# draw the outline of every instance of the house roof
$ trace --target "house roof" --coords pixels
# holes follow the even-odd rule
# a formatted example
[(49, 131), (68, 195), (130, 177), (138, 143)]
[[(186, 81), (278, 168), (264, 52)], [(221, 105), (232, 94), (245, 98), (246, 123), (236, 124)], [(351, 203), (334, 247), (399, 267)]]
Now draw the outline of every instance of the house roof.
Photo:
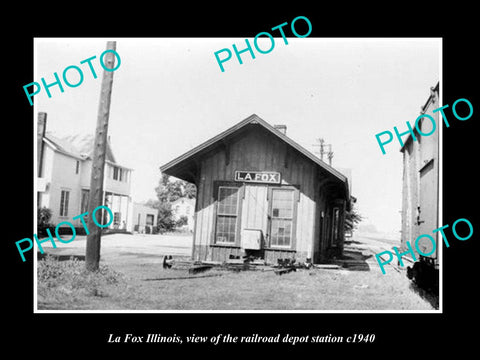
[[(51, 146), (54, 150), (66, 155), (82, 160), (91, 159), (93, 155), (94, 140), (94, 136), (90, 134), (82, 134), (68, 135), (61, 137), (56, 136), (49, 132), (47, 132), (44, 137), (44, 141)], [(116, 162), (109, 142), (107, 142), (106, 157), (106, 161), (115, 164)]]
[(182, 178), (187, 181), (194, 182), (192, 177), (188, 175), (185, 169), (192, 166), (197, 160), (197, 159), (210, 151), (214, 148), (222, 143), (226, 138), (239, 131), (248, 125), (252, 124), (257, 125), (262, 127), (299, 152), (322, 169), (345, 185), (346, 194), (348, 200), (349, 196), (348, 178), (345, 175), (326, 163), (268, 123), (255, 114), (253, 114), (221, 133), (194, 148), (164, 165), (160, 167), (161, 172), (178, 177)]

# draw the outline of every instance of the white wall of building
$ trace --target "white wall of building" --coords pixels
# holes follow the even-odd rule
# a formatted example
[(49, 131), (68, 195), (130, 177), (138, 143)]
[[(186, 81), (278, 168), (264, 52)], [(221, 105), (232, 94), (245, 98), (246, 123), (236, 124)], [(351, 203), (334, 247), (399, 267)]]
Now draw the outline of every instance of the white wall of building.
[[(70, 156), (55, 150), (47, 143), (45, 143), (43, 155), (42, 181), (38, 183), (45, 183), (45, 189), (41, 188), (39, 205), (48, 208), (52, 210), (52, 217), (50, 221), (54, 226), (63, 221), (67, 221), (77, 227), (84, 227), (80, 219), (74, 220), (72, 218), (82, 213), (81, 205), (82, 203), (82, 190), (89, 189), (91, 172), (92, 161)], [(123, 167), (107, 162), (105, 168), (104, 184), (103, 187), (105, 193), (111, 193), (112, 203), (107, 204), (111, 209), (113, 213), (117, 212), (120, 213), (120, 218), (119, 225), (113, 224), (109, 227), (132, 230), (132, 210), (130, 193), (131, 181), (131, 169)], [(68, 198), (67, 211), (64, 216), (60, 215), (62, 190), (68, 192)], [(116, 179), (114, 179), (114, 167), (122, 170), (122, 178), (120, 181), (119, 170), (116, 171)]]
[(181, 198), (171, 203), (172, 209), (172, 214), (175, 221), (178, 221), (182, 216), (186, 216), (188, 220), (187, 227), (190, 231), (193, 231), (194, 225), (195, 203), (195, 199)]
[[(133, 223), (133, 229), (137, 229), (138, 232), (143, 233), (145, 232), (145, 227), (150, 226), (151, 231), (153, 226), (156, 226), (158, 217), (158, 210), (143, 204), (137, 203), (133, 203), (132, 219)], [(148, 225), (147, 220), (149, 218), (154, 220), (149, 222), (153, 225)]]
[[(46, 145), (44, 151), (43, 173), (44, 177), (47, 182), (47, 190), (42, 194), (41, 201), (41, 205), (51, 209), (52, 213), (51, 223), (57, 224), (63, 221), (67, 221), (71, 223), (75, 226), (82, 226), (80, 219), (72, 220), (72, 218), (80, 214), (81, 190), (80, 184), (81, 178), (81, 160), (63, 154), (55, 151)], [(66, 209), (66, 213), (64, 216), (60, 215), (61, 199), (62, 190), (68, 192), (68, 203)], [(78, 175), (76, 172), (76, 166), (78, 160), (80, 162)]]

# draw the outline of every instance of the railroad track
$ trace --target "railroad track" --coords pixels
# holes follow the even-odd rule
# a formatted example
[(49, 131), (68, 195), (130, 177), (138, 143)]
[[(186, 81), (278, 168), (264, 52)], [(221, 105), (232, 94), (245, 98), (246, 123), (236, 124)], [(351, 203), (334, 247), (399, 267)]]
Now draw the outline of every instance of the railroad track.
[[(413, 265), (414, 261), (410, 258), (406, 257), (402, 257), (402, 260), (405, 266), (400, 266), (397, 259), (395, 261), (396, 256), (392, 246), (398, 246), (401, 244), (394, 245), (390, 242), (383, 241), (379, 239), (367, 238), (363, 238), (359, 241), (360, 245), (351, 246), (347, 245), (345, 248), (346, 250), (361, 251), (363, 255), (366, 259), (365, 260), (369, 265), (371, 267), (378, 267), (375, 255), (379, 254), (386, 251), (391, 251), (394, 255), (394, 260), (388, 263), (395, 271), (400, 272), (407, 269), (405, 267)], [(388, 260), (385, 255), (378, 256), (384, 261)]]

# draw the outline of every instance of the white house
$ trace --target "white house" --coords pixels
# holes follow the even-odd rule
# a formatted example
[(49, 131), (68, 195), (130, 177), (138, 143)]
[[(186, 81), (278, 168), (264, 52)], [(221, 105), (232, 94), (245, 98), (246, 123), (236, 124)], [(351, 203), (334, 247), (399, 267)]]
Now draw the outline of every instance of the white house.
[[(50, 133), (43, 132), (43, 136), (39, 134), (38, 147), (38, 172), (37, 188), (38, 194), (38, 206), (50, 208), (52, 212), (51, 223), (55, 225), (63, 221), (67, 221), (78, 227), (83, 227), (80, 219), (71, 220), (76, 216), (88, 211), (88, 202), (94, 139), (94, 135), (78, 135), (58, 137)], [(115, 217), (109, 228), (132, 230), (132, 203), (130, 193), (130, 189), (132, 169), (124, 166), (116, 162), (109, 141), (107, 147), (103, 191), (103, 203), (111, 209)]]
[(152, 233), (153, 227), (157, 225), (158, 210), (149, 206), (139, 203), (133, 203), (133, 230), (142, 233)]
[(194, 227), (195, 202), (195, 199), (191, 199), (184, 197), (182, 197), (171, 203), (172, 214), (174, 221), (178, 221), (182, 216), (187, 217), (187, 223), (186, 227), (191, 231), (193, 231)]

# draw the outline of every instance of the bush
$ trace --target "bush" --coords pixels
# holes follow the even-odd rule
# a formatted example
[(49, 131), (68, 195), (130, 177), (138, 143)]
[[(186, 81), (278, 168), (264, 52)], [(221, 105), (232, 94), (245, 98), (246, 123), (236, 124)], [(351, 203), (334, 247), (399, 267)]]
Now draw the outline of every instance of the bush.
[[(59, 227), (57, 230), (57, 231), (59, 235), (73, 235), (72, 228), (68, 226), (65, 227)], [(74, 227), (76, 235), (87, 235), (84, 227), (83, 226), (81, 227)], [(53, 225), (50, 228), (49, 226), (52, 235), (55, 236), (55, 226), (54, 228)]]
[(52, 212), (49, 208), (43, 207), (37, 209), (37, 234), (41, 236), (47, 236), (46, 229), (50, 227), (50, 231), (54, 230), (54, 225), (50, 223)]
[(188, 224), (188, 217), (186, 216), (181, 216), (176, 222), (176, 227), (178, 228), (183, 227), (183, 226)]

